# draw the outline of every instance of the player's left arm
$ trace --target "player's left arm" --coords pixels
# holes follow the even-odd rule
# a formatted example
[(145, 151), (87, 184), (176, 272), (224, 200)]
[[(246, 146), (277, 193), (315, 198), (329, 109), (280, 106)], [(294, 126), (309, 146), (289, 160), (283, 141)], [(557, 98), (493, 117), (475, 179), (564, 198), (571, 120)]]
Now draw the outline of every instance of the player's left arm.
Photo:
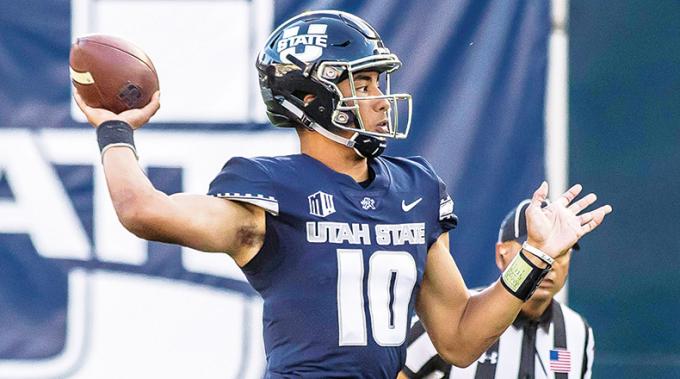
[[(480, 293), (470, 296), (463, 279), (449, 251), (449, 234), (443, 233), (431, 246), (428, 252), (423, 280), (416, 304), (416, 310), (439, 354), (446, 360), (457, 366), (465, 367), (472, 363), (495, 341), (512, 322), (520, 311), (523, 301), (508, 291), (499, 280), (493, 285)], [(548, 185), (544, 182), (536, 191), (526, 212), (527, 217), (528, 243), (554, 258), (559, 256), (583, 236), (599, 226), (607, 213), (611, 212), (611, 207), (607, 205), (586, 213), (579, 214), (596, 200), (596, 195), (590, 194), (575, 202), (571, 203), (581, 191), (581, 185), (573, 186), (556, 201), (545, 208), (540, 205), (548, 195)], [(528, 258), (538, 267), (546, 267), (546, 263), (542, 262), (538, 257), (528, 254)]]
[(516, 297), (512, 295), (498, 282), (486, 290), (474, 295), (470, 295), (462, 277), (448, 249), (449, 243), (448, 233), (444, 233), (429, 249), (423, 280), (416, 304), (416, 310), (432, 342), (442, 358), (459, 367), (466, 367), (476, 360), (503, 332), (516, 317), (523, 303)]

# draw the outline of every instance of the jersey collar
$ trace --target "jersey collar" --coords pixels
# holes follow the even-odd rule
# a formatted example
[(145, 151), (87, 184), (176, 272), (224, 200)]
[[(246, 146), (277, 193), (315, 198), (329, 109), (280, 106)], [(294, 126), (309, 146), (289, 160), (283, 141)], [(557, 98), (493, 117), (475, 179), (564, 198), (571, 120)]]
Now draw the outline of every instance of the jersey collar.
[(350, 176), (336, 171), (330, 168), (316, 159), (303, 153), (299, 155), (304, 159), (311, 162), (319, 169), (327, 179), (336, 183), (348, 190), (370, 194), (379, 194), (384, 192), (388, 189), (391, 179), (384, 161), (380, 157), (368, 159), (368, 164), (374, 175), (373, 181), (365, 188), (363, 187)]
[[(539, 316), (538, 322), (539, 326), (543, 327), (547, 329), (552, 321), (553, 307), (558, 306), (554, 303), (557, 302), (553, 299), (549, 305), (540, 317)], [(527, 324), (531, 322), (536, 322), (528, 318), (521, 313), (520, 313), (513, 322), (513, 326), (518, 329), (522, 328)]]

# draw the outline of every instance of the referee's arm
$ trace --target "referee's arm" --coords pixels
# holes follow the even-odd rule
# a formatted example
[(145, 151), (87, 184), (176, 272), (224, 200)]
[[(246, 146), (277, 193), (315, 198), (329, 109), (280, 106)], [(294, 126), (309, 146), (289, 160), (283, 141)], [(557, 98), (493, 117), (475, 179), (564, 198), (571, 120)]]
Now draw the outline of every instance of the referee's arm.
[(398, 379), (435, 378), (448, 378), (451, 367), (451, 365), (445, 362), (438, 354), (423, 326), (419, 319), (411, 328), (407, 340), (407, 353), (406, 362), (402, 370), (398, 375)]

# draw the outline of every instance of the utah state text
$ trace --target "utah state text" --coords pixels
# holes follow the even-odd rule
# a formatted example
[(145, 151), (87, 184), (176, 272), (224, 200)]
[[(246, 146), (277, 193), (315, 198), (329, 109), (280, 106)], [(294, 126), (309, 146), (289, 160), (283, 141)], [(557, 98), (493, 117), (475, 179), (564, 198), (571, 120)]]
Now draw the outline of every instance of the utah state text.
[[(363, 245), (372, 245), (371, 230), (369, 224), (334, 222), (310, 222), (306, 222), (307, 241), (313, 243), (325, 243)], [(425, 244), (425, 223), (405, 223), (403, 224), (375, 224), (374, 229), (375, 240), (378, 245), (391, 245), (398, 246), (407, 244), (412, 245)]]

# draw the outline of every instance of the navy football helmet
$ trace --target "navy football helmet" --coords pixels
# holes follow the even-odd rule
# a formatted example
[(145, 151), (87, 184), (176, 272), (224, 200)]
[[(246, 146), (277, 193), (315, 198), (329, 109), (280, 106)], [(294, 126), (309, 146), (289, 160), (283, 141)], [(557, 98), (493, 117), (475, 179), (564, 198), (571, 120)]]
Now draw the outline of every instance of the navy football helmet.
[[(266, 106), (269, 119), (275, 126), (284, 127), (302, 126), (315, 131), (334, 141), (354, 149), (361, 157), (374, 157), (380, 155), (386, 147), (386, 138), (402, 139), (407, 137), (411, 120), (411, 95), (390, 93), (390, 74), (401, 66), (400, 60), (386, 48), (377, 32), (365, 20), (345, 12), (328, 10), (303, 13), (285, 22), (270, 35), (256, 62), (262, 96)], [(359, 111), (358, 101), (383, 99), (389, 102), (390, 106), (387, 111), (387, 132), (370, 131), (366, 129)], [(376, 71), (385, 76), (385, 94), (377, 96), (357, 96), (353, 75), (361, 71)], [(346, 79), (350, 82), (351, 96), (344, 97), (337, 84)], [(406, 101), (405, 121), (399, 119), (398, 101)], [(338, 134), (343, 129), (354, 133), (349, 139)], [(314, 100), (305, 105), (303, 98), (309, 94), (314, 95)], [(401, 123), (407, 125), (402, 129)]]

